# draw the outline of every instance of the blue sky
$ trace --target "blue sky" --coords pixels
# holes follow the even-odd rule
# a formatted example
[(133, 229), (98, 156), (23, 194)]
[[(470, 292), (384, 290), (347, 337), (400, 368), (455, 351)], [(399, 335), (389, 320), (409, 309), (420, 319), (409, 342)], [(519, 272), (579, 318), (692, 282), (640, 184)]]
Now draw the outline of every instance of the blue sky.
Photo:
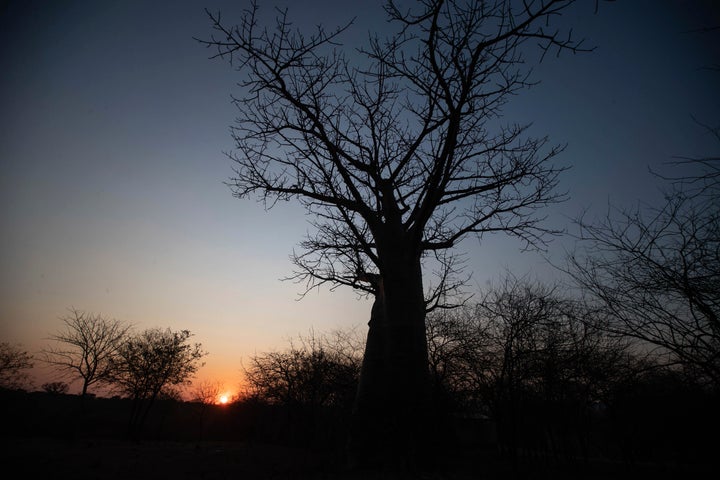
[[(293, 270), (288, 257), (307, 229), (303, 211), (295, 204), (283, 204), (268, 212), (251, 200), (235, 200), (224, 183), (233, 172), (224, 152), (234, 148), (228, 131), (235, 115), (229, 98), (239, 77), (226, 63), (208, 60), (209, 53), (191, 37), (208, 37), (211, 26), (202, 9), (220, 10), (229, 22), (247, 2), (157, 1), (10, 1), (0, 8), (0, 216), (0, 340), (22, 344), (32, 352), (39, 350), (69, 306), (100, 313), (144, 327), (188, 328), (210, 353), (200, 377), (223, 381), (230, 387), (239, 381), (241, 360), (254, 352), (282, 346), (287, 338), (306, 331), (365, 326), (371, 305), (349, 290), (319, 291), (297, 302), (300, 285), (279, 281)], [(592, 53), (548, 58), (534, 70), (539, 85), (514, 99), (505, 111), (505, 121), (533, 122), (533, 133), (569, 145), (557, 161), (572, 167), (561, 179), (572, 200), (548, 210), (552, 224), (561, 225), (584, 209), (601, 216), (608, 202), (624, 205), (659, 199), (658, 184), (647, 169), (660, 168), (675, 155), (706, 155), (718, 148), (692, 118), (714, 125), (720, 120), (719, 74), (701, 67), (720, 63), (720, 45), (715, 34), (687, 33), (692, 29), (720, 23), (720, 7), (709, 1), (645, 1), (601, 2), (596, 15), (594, 1), (579, 2), (562, 20), (598, 49)], [(480, 288), (507, 268), (549, 279), (554, 274), (539, 255), (518, 253), (519, 244), (500, 236), (482, 240), (469, 239), (460, 246), (474, 275), (472, 289)], [(300, 29), (320, 23), (330, 26), (359, 15), (346, 43), (360, 44), (368, 31), (387, 28), (379, 2), (334, 1), (260, 2), (266, 11), (274, 4), (287, 4)], [(557, 258), (566, 242), (555, 242), (549, 253)]]

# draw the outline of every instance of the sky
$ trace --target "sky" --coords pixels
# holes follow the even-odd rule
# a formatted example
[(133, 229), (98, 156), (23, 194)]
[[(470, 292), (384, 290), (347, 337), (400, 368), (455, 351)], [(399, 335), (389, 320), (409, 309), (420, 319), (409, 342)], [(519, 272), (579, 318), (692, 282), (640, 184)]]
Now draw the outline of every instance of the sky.
[[(209, 354), (196, 379), (222, 383), (228, 391), (237, 391), (243, 363), (253, 354), (285, 347), (288, 339), (304, 333), (354, 328), (364, 335), (372, 303), (348, 289), (315, 291), (298, 301), (303, 286), (282, 279), (293, 273), (289, 256), (309, 227), (303, 210), (295, 203), (280, 204), (268, 212), (256, 201), (234, 199), (225, 183), (232, 174), (232, 163), (225, 154), (234, 148), (229, 129), (235, 114), (229, 99), (241, 77), (227, 64), (214, 59), (193, 37), (209, 38), (212, 28), (204, 10), (219, 11), (231, 23), (249, 1), (12, 1), (0, 2), (0, 325), (0, 341), (21, 345), (32, 355), (47, 345), (47, 337), (61, 329), (60, 318), (72, 307), (125, 321), (139, 330), (154, 327), (190, 330)], [(692, 31), (720, 23), (720, 6), (717, 2), (644, 0), (605, 2), (586, 1), (578, 3), (559, 20), (596, 49), (591, 53), (546, 58), (533, 72), (540, 84), (514, 98), (503, 114), (506, 122), (533, 122), (532, 133), (568, 146), (556, 161), (571, 168), (560, 179), (571, 200), (548, 209), (549, 225), (564, 226), (582, 211), (602, 216), (609, 202), (623, 206), (659, 200), (658, 182), (648, 169), (663, 169), (676, 155), (701, 156), (717, 151), (717, 144), (692, 118), (715, 126), (720, 119), (720, 74), (703, 67), (720, 64), (718, 31), (703, 34)], [(558, 238), (546, 254), (519, 252), (520, 244), (503, 236), (464, 240), (458, 250), (467, 255), (471, 290), (479, 290), (507, 270), (551, 281), (557, 273), (544, 259), (558, 260), (569, 242)], [(380, 2), (339, 0), (259, 1), (262, 9), (285, 5), (300, 30), (320, 24), (330, 27), (358, 17), (345, 38), (346, 48), (363, 43), (369, 31), (383, 32), (388, 28)], [(32, 373), (37, 386), (52, 379), (52, 372), (38, 367)]]

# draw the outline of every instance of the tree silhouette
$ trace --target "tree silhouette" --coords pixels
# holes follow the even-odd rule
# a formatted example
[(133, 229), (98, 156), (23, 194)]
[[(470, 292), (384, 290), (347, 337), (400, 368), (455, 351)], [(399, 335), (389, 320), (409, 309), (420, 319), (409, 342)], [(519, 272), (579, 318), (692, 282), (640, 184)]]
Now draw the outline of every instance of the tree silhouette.
[(516, 466), (520, 450), (533, 450), (535, 455), (575, 455), (587, 453), (589, 420), (593, 404), (600, 402), (609, 403), (609, 393), (616, 384), (633, 375), (635, 362), (630, 354), (627, 341), (613, 337), (605, 331), (605, 317), (599, 312), (589, 310), (579, 300), (566, 297), (558, 284), (545, 284), (507, 274), (498, 283), (490, 286), (481, 294), (477, 304), (449, 311), (443, 310), (428, 316), (428, 334), (432, 372), (447, 409), (463, 414), (484, 414), (493, 419), (497, 428), (499, 444)]
[(324, 284), (345, 285), (378, 296), (377, 284), (360, 280), (369, 272), (382, 277), (384, 368), (366, 370), (382, 377), (371, 383), (381, 392), (382, 405), (366, 405), (358, 410), (361, 445), (378, 447), (384, 457), (407, 461), (424, 445), (422, 420), (427, 402), (429, 383), (425, 329), (426, 300), (422, 270), (430, 258), (449, 259), (441, 254), (467, 236), (503, 232), (519, 237), (530, 247), (542, 245), (545, 232), (538, 209), (564, 198), (555, 191), (561, 169), (550, 162), (563, 148), (549, 145), (547, 138), (528, 138), (526, 125), (500, 125), (501, 110), (510, 97), (531, 84), (522, 50), (529, 40), (539, 45), (540, 53), (582, 50), (581, 43), (547, 26), (552, 19), (572, 4), (572, 0), (483, 2), (424, 0), (403, 12), (390, 0), (384, 9), (396, 33), (384, 40), (374, 36), (356, 55), (345, 55), (338, 42), (349, 24), (328, 32), (321, 25), (309, 37), (294, 31), (285, 10), (278, 13), (274, 30), (261, 26), (256, 2), (233, 27), (224, 23), (219, 15), (208, 12), (217, 35), (200, 41), (217, 51), (212, 57), (228, 60), (244, 75), (240, 95), (233, 100), (239, 111), (232, 133), (238, 152), (231, 153), (235, 174), (229, 183), (238, 199), (256, 195), (270, 206), (279, 200), (297, 200), (308, 210), (314, 229), (302, 243), (303, 252), (294, 255), (296, 280), (306, 281), (308, 290)]
[(68, 383), (62, 382), (47, 382), (42, 385), (42, 389), (46, 392), (52, 394), (58, 395), (59, 394), (67, 394), (69, 387)]
[(121, 343), (129, 332), (130, 327), (117, 320), (107, 318), (99, 314), (88, 313), (72, 307), (67, 315), (60, 318), (65, 327), (62, 331), (50, 336), (50, 340), (56, 341), (56, 346), (43, 349), (41, 353), (43, 361), (56, 367), (64, 377), (82, 379), (81, 395), (84, 397), (88, 392), (88, 388), (96, 384), (105, 383), (112, 377), (113, 360)]
[(245, 379), (250, 388), (251, 395), (270, 403), (311, 408), (330, 406), (342, 406), (347, 402), (348, 394), (356, 385), (360, 367), (360, 362), (356, 347), (348, 341), (349, 336), (337, 331), (333, 336), (324, 335), (318, 337), (312, 332), (289, 342), (289, 347), (280, 351), (272, 351), (254, 355), (249, 360), (249, 365), (243, 369)]
[[(720, 160), (716, 157), (682, 159), (677, 166), (700, 168), (699, 173), (682, 174), (664, 178), (672, 184), (666, 191), (664, 203), (659, 207), (639, 206), (636, 210), (613, 208), (602, 221), (592, 222), (578, 219), (580, 249), (569, 257), (568, 271), (594, 304), (605, 310), (612, 321), (608, 327), (611, 332), (633, 338), (655, 347), (655, 353), (669, 365), (679, 365), (691, 376), (718, 389), (720, 384)], [(719, 141), (720, 131), (710, 129)]]
[(186, 384), (200, 367), (199, 360), (208, 353), (202, 351), (200, 344), (187, 344), (191, 334), (187, 329), (177, 332), (155, 328), (146, 330), (125, 340), (119, 348), (112, 366), (113, 383), (131, 398), (133, 403), (129, 424), (131, 434), (135, 435), (139, 433), (153, 404), (165, 388)]
[(10, 389), (18, 389), (28, 384), (29, 379), (25, 370), (29, 369), (33, 367), (32, 356), (22, 349), (20, 345), (13, 345), (7, 342), (0, 342), (0, 387)]
[(220, 382), (216, 381), (208, 381), (207, 380), (196, 384), (190, 393), (191, 395), (191, 401), (198, 404), (199, 430), (199, 439), (202, 439), (205, 433), (206, 426), (205, 422), (208, 414), (213, 406), (218, 402), (222, 386)]
[(203, 381), (196, 385), (191, 392), (191, 401), (198, 402), (204, 405), (213, 405), (217, 403), (221, 390), (222, 384), (218, 381)]

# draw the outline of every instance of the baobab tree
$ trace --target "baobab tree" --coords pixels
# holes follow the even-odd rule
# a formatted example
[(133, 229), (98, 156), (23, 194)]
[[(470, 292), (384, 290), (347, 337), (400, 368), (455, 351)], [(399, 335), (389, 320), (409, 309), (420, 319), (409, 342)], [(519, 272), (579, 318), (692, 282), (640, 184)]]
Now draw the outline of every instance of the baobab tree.
[[(511, 96), (531, 85), (525, 57), (531, 51), (527, 43), (539, 44), (538, 60), (548, 52), (583, 51), (581, 43), (547, 25), (574, 2), (570, 0), (472, 2), (423, 0), (403, 11), (391, 0), (383, 7), (395, 32), (385, 39), (370, 37), (366, 47), (349, 56), (340, 47), (341, 38), (352, 22), (329, 32), (319, 25), (309, 36), (294, 30), (286, 11), (278, 11), (273, 29), (263, 26), (256, 2), (232, 25), (224, 23), (220, 15), (208, 12), (215, 34), (199, 41), (215, 50), (211, 57), (230, 61), (243, 76), (235, 103), (239, 113), (232, 130), (237, 150), (228, 154), (234, 162), (234, 176), (228, 181), (236, 198), (258, 197), (271, 206), (280, 200), (297, 200), (307, 209), (313, 229), (301, 244), (303, 251), (293, 256), (296, 280), (306, 281), (308, 290), (324, 284), (344, 285), (382, 297), (384, 368), (365, 370), (384, 377), (370, 383), (382, 392), (379, 405), (367, 405), (356, 413), (367, 434), (357, 434), (394, 458), (409, 459), (423, 442), (423, 416), (429, 388), (425, 317), (428, 302), (423, 281), (424, 266), (431, 258), (452, 259), (444, 253), (468, 236), (502, 232), (519, 237), (529, 247), (542, 246), (546, 232), (539, 209), (564, 198), (556, 189), (561, 168), (552, 162), (563, 146), (550, 146), (547, 138), (529, 138), (526, 125), (500, 123), (502, 109)], [(377, 275), (383, 282), (363, 282), (368, 274)]]

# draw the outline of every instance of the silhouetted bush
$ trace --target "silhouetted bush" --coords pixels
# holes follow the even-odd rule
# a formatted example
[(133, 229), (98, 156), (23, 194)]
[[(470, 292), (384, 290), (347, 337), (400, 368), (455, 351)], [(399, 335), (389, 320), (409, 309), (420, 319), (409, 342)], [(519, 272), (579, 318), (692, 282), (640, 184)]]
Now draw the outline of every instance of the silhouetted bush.
[(42, 384), (43, 391), (53, 394), (66, 394), (69, 389), (69, 385), (64, 382), (50, 382)]
[(501, 284), (488, 290), (477, 305), (428, 316), (428, 334), (431, 365), (438, 408), (466, 417), (488, 416), (496, 424), (499, 445), (513, 457), (523, 451), (551, 458), (587, 456), (591, 453), (591, 428), (596, 416), (596, 406), (602, 403), (608, 391), (617, 380), (623, 378), (635, 367), (626, 342), (609, 337), (604, 331), (602, 318), (595, 316), (579, 303), (560, 295), (557, 288), (527, 281), (508, 276)]
[(245, 368), (245, 376), (248, 386), (248, 394), (244, 404), (257, 412), (255, 418), (265, 419), (262, 425), (253, 426), (253, 433), (267, 440), (287, 442), (294, 444), (312, 443), (318, 445), (330, 445), (343, 443), (352, 404), (356, 392), (361, 360), (361, 344), (352, 332), (335, 332), (317, 338), (314, 333), (291, 342), (286, 350), (261, 353), (251, 357), (249, 366)]

